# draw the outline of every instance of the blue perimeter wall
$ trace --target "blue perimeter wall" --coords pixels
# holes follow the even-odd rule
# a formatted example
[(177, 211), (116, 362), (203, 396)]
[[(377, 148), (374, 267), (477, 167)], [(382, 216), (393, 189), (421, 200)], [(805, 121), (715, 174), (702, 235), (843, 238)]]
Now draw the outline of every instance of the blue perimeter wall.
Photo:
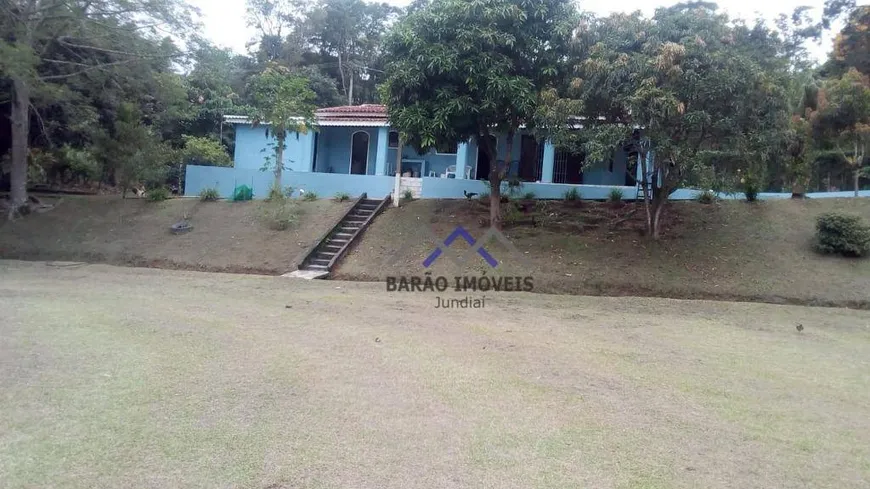
[[(332, 173), (316, 173), (300, 171), (285, 171), (281, 185), (294, 187), (298, 196), (298, 190), (314, 191), (322, 198), (330, 198), (340, 191), (355, 197), (365, 192), (371, 198), (381, 199), (392, 192), (395, 180), (392, 176), (355, 175)], [(196, 196), (205, 188), (216, 187), (223, 198), (230, 198), (237, 185), (251, 185), (256, 199), (264, 198), (270, 190), (273, 180), (273, 172), (251, 169), (188, 165), (186, 171), (185, 196)], [(532, 191), (538, 199), (560, 199), (572, 188), (577, 188), (583, 200), (607, 200), (612, 189), (621, 189), (624, 200), (635, 200), (637, 188), (621, 186), (524, 183), (520, 190), (521, 195)], [(422, 178), (422, 198), (464, 198), (463, 191), (477, 193), (488, 192), (488, 182), (476, 180), (433, 178)], [(855, 196), (853, 191), (813, 192), (806, 194), (810, 198), (846, 198)], [(694, 200), (701, 191), (692, 189), (678, 189), (670, 195), (670, 200)], [(759, 199), (766, 200), (791, 198), (791, 193), (759, 193)], [(720, 194), (721, 199), (745, 199), (742, 193)], [(858, 192), (861, 197), (870, 197), (870, 189)], [(507, 192), (506, 183), (501, 190)]]
[[(295, 195), (300, 195), (299, 190), (314, 191), (321, 198), (332, 198), (336, 193), (343, 192), (355, 198), (365, 192), (372, 199), (382, 199), (391, 193), (395, 178), (386, 176), (335, 174), (292, 171), (285, 171), (282, 177), (282, 187), (293, 187)], [(207, 166), (188, 165), (186, 171), (185, 196), (197, 196), (203, 189), (213, 187), (217, 188), (222, 198), (230, 198), (236, 186), (247, 185), (252, 187), (255, 200), (267, 197), (275, 177), (271, 171)]]

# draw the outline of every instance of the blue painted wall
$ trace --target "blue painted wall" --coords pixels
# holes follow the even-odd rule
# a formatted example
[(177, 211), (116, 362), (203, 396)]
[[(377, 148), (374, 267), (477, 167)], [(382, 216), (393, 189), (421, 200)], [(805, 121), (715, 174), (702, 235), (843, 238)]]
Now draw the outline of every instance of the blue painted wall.
[[(316, 192), (320, 198), (330, 198), (339, 192), (345, 192), (354, 198), (366, 192), (371, 198), (382, 198), (390, 194), (393, 188), (394, 178), (386, 176), (353, 175), (287, 171), (282, 177), (282, 186), (292, 186), (296, 191), (293, 195), (299, 195), (298, 189)], [(256, 170), (192, 165), (188, 165), (186, 171), (185, 196), (196, 196), (205, 188), (216, 187), (223, 198), (230, 198), (236, 186), (249, 184), (253, 189), (255, 199), (262, 199), (267, 195), (273, 183), (273, 173)]]
[(315, 171), (325, 173), (350, 174), (350, 164), (352, 135), (356, 132), (364, 132), (369, 135), (367, 175), (375, 175), (378, 131), (377, 127), (356, 128), (352, 127), (322, 127), (319, 131), (317, 147), (316, 166)]
[[(597, 200), (607, 199), (612, 189), (617, 188), (623, 191), (623, 200), (634, 200), (636, 193), (636, 187), (585, 185), (555, 184), (524, 182), (520, 190), (520, 195), (532, 191), (537, 199), (562, 199), (570, 189), (575, 188), (580, 192), (582, 199)], [(480, 194), (489, 191), (489, 183), (485, 181), (433, 178), (423, 178), (422, 198), (464, 198), (463, 191)], [(503, 182), (502, 193), (507, 195), (507, 185)]]
[[(277, 141), (268, 126), (259, 126), (255, 128), (247, 124), (237, 124), (235, 132), (236, 141), (234, 155), (234, 164), (236, 168), (258, 170), (263, 167), (265, 159), (269, 156), (274, 155), (274, 145)], [(286, 146), (284, 154), (284, 166), (295, 171), (311, 171), (311, 158), (313, 147), (314, 133), (310, 131), (306, 134), (288, 133), (285, 142)]]

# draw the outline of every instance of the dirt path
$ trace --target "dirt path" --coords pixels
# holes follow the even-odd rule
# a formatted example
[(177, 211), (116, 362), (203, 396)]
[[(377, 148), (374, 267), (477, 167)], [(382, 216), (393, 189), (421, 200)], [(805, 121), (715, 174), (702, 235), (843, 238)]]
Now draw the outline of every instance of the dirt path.
[(646, 488), (695, 487), (862, 488), (870, 485), (870, 313), (862, 311), (716, 302), (507, 294), (489, 295), (484, 310), (440, 310), (432, 294), (387, 294), (381, 285), (334, 282), (305, 282), (273, 277), (116, 268), (108, 266), (0, 262), (0, 476), (5, 487), (67, 487), (434, 488), (455, 487), (530, 488), (545, 487)]

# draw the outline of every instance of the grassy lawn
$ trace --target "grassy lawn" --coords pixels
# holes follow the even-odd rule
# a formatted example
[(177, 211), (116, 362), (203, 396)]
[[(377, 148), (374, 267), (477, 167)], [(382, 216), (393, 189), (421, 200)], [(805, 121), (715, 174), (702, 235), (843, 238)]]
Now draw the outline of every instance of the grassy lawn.
[(719, 302), (510, 294), (488, 295), (485, 310), (439, 310), (432, 294), (385, 293), (382, 284), (296, 281), (272, 277), (0, 261), (0, 478), (4, 487), (50, 487), (441, 488), (445, 487), (538, 488), (592, 487), (599, 488), (867, 488), (870, 481), (870, 311)]

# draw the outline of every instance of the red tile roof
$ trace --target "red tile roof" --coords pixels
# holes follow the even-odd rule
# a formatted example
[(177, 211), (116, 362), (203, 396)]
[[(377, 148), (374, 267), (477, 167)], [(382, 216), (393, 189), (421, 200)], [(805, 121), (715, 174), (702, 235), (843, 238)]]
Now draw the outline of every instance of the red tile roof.
[(377, 104), (364, 104), (362, 105), (340, 106), (320, 109), (315, 112), (319, 120), (326, 121), (388, 121), (386, 106)]

